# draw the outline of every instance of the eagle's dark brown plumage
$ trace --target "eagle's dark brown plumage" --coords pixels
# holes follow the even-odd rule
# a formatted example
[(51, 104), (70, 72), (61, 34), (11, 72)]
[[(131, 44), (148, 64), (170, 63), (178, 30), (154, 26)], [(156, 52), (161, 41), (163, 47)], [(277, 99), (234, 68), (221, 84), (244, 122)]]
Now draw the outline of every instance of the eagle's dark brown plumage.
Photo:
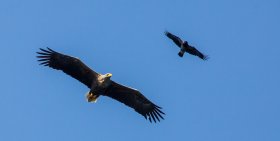
[[(137, 90), (132, 88), (127, 87), (110, 80), (111, 74), (102, 75), (96, 72), (91, 69), (78, 59), (70, 56), (59, 53), (49, 48), (46, 49), (41, 49), (40, 48), (41, 52), (36, 52), (39, 54), (38, 58), (41, 65), (48, 66), (54, 69), (61, 70), (65, 73), (71, 76), (87, 86), (90, 90), (88, 98), (92, 97), (96, 98), (101, 95), (110, 97), (132, 108), (137, 112), (142, 115), (151, 122), (153, 121), (155, 122), (160, 121), (165, 113), (161, 111), (161, 107), (156, 105), (149, 100)], [(87, 100), (92, 101), (91, 98)]]
[(194, 47), (189, 45), (187, 41), (184, 41), (182, 40), (178, 37), (167, 31), (165, 31), (165, 35), (169, 38), (179, 47), (180, 47), (181, 50), (180, 51), (178, 54), (180, 57), (183, 57), (184, 53), (187, 52), (190, 54), (197, 56), (202, 59), (205, 60), (209, 59), (207, 58), (209, 57), (203, 54)]

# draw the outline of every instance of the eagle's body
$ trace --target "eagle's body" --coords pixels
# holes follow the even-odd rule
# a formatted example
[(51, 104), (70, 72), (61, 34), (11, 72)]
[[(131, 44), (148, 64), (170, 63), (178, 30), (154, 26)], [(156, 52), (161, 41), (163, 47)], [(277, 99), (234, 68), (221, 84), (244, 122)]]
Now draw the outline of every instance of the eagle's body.
[(112, 74), (108, 73), (104, 75), (100, 75), (97, 77), (97, 81), (96, 81), (93, 83), (92, 84), (89, 92), (88, 92), (86, 97), (87, 97), (88, 102), (96, 102), (97, 98), (101, 95), (103, 94), (101, 93), (105, 93), (105, 90), (110, 86), (112, 82), (111, 83), (110, 76), (111, 78)]
[(180, 48), (180, 52), (177, 54), (181, 57), (183, 57), (184, 53), (187, 52), (190, 54), (197, 56), (202, 59), (205, 60), (209, 59), (208, 58), (208, 57), (200, 52), (194, 47), (189, 45), (187, 41), (184, 41), (182, 40), (178, 37), (167, 31), (165, 33), (166, 36), (172, 40), (173, 40), (174, 43)]
[(104, 75), (97, 73), (91, 69), (78, 59), (70, 56), (59, 53), (48, 48), (48, 50), (40, 49), (43, 52), (36, 52), (41, 55), (36, 57), (40, 58), (41, 65), (49, 66), (54, 69), (61, 70), (67, 74), (78, 80), (82, 83), (86, 85), (90, 90), (87, 94), (87, 102), (95, 102), (99, 96), (107, 96), (119, 101), (132, 108), (137, 112), (142, 115), (147, 119), (147, 117), (151, 123), (152, 119), (155, 122), (165, 118), (161, 117), (164, 113), (160, 110), (161, 108), (150, 101), (143, 95), (137, 90), (122, 85), (115, 82), (110, 79), (112, 75), (110, 72)]

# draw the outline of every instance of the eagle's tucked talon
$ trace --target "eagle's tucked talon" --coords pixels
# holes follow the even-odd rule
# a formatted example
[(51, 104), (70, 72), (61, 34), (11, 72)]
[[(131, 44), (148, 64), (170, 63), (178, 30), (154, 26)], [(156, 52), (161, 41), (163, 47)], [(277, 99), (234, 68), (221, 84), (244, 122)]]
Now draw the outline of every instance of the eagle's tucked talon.
[(87, 92), (86, 99), (87, 97), (87, 102), (94, 102), (95, 103), (97, 101), (98, 95), (94, 95), (94, 94), (89, 92), (88, 94)]

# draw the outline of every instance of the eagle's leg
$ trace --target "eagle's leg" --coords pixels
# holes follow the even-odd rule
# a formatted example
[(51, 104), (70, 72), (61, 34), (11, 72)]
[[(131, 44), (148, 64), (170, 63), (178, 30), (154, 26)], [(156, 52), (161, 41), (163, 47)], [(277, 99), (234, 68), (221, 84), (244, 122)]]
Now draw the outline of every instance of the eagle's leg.
[(98, 97), (100, 96), (95, 94), (91, 91), (89, 91), (86, 95), (87, 101), (90, 102), (94, 102), (95, 103), (96, 102)]

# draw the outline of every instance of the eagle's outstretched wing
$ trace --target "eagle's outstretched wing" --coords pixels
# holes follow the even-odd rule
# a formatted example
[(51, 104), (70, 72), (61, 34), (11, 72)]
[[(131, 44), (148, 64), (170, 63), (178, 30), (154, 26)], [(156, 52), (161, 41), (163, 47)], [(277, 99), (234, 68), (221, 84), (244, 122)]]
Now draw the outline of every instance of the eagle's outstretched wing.
[(153, 122), (160, 121), (160, 119), (164, 119), (162, 115), (166, 114), (160, 110), (161, 108), (150, 101), (143, 95), (137, 90), (124, 86), (113, 81), (110, 82), (112, 82), (111, 84), (107, 89), (105, 93), (106, 96), (110, 97), (119, 101), (132, 108), (137, 112), (144, 116), (146, 119), (148, 118), (150, 122), (155, 121)]
[(165, 35), (169, 38), (173, 40), (173, 41), (177, 46), (181, 47), (181, 45), (183, 42), (180, 38), (167, 31), (165, 31)]
[(205, 60), (207, 60), (209, 57), (206, 55), (205, 55), (196, 49), (195, 47), (190, 46), (186, 49), (186, 53), (187, 52), (193, 55), (197, 56), (202, 59)]
[(78, 80), (84, 84), (88, 87), (91, 88), (92, 83), (96, 80), (99, 74), (95, 72), (92, 70), (81, 61), (79, 59), (66, 55), (56, 52), (49, 48), (45, 49), (41, 49), (40, 47), (41, 52), (38, 52), (36, 53), (40, 55), (37, 57), (41, 63), (40, 65), (48, 66), (54, 69), (61, 70), (67, 74)]

